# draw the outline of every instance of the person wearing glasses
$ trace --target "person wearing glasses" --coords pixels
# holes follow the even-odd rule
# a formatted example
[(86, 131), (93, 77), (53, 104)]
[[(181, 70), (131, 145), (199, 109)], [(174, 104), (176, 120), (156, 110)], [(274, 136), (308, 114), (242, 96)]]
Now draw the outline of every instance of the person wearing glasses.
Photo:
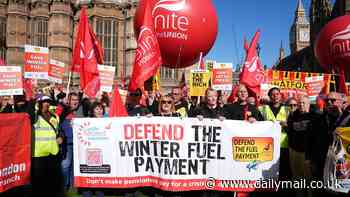
[(163, 96), (160, 99), (158, 107), (158, 113), (156, 113), (156, 116), (169, 117), (181, 117), (181, 115), (175, 111), (175, 107), (174, 102), (171, 96), (167, 95)]
[(298, 108), (297, 100), (296, 99), (292, 97), (293, 98), (289, 98), (287, 102), (288, 110), (288, 114), (291, 114), (297, 110)]
[[(337, 123), (337, 120), (342, 120), (342, 111), (341, 109), (342, 105), (342, 101), (339, 93), (335, 92), (330, 92), (327, 96), (325, 100), (325, 107), (323, 113), (321, 110), (317, 119), (317, 129), (312, 129), (310, 133), (306, 142), (305, 159), (305, 170), (311, 175), (313, 180), (318, 180), (322, 181), (323, 179), (325, 161), (327, 157), (328, 146), (329, 147), (333, 141), (333, 133), (336, 127), (340, 125), (340, 123)], [(318, 190), (313, 192), (315, 192), (315, 196), (319, 196), (325, 190)], [(329, 196), (329, 194), (326, 195)]]

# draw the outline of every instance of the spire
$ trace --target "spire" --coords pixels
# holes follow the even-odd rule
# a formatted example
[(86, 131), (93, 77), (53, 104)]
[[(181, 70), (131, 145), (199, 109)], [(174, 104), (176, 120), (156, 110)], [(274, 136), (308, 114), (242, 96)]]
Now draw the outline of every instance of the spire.
[(306, 12), (304, 8), (304, 6), (302, 2), (302, 0), (298, 0), (297, 4), (297, 8), (295, 12), (295, 23), (302, 24), (309, 24), (309, 23), (306, 16)]
[(283, 46), (283, 42), (281, 39), (281, 43), (279, 51), (279, 55), (278, 60), (276, 64), (276, 65), (280, 64), (285, 57), (285, 50)]
[(297, 12), (305, 12), (305, 10), (303, 4), (301, 0), (298, 0), (297, 8)]

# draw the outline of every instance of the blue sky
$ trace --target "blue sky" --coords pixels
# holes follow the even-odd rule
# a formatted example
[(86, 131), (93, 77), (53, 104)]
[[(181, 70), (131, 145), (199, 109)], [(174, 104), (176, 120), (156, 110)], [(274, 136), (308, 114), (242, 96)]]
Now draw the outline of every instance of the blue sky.
[[(216, 8), (219, 20), (219, 31), (216, 42), (214, 46), (206, 57), (207, 60), (215, 60), (219, 62), (231, 62), (235, 65), (241, 62), (244, 57), (243, 42), (245, 35), (249, 41), (250, 41), (257, 29), (261, 30), (260, 44), (261, 48), (260, 56), (263, 64), (270, 67), (278, 60), (279, 50), (282, 40), (287, 56), (290, 52), (289, 47), (289, 31), (294, 19), (295, 12), (297, 4), (297, 0), (212, 0)], [(309, 6), (311, 0), (302, 0), (308, 16)]]

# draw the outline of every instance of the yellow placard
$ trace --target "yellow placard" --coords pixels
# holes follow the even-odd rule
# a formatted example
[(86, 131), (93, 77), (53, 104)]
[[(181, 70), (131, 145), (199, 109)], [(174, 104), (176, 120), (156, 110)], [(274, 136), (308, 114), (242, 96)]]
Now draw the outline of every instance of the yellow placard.
[(262, 162), (271, 161), (273, 160), (274, 146), (273, 142), (273, 138), (267, 137), (233, 137), (232, 140), (233, 154), (233, 158), (235, 161), (246, 162), (258, 161)]
[(209, 87), (209, 83), (210, 75), (209, 71), (201, 71), (193, 70), (192, 72), (191, 70), (190, 87), (190, 95), (193, 96), (204, 96), (205, 94), (206, 89)]

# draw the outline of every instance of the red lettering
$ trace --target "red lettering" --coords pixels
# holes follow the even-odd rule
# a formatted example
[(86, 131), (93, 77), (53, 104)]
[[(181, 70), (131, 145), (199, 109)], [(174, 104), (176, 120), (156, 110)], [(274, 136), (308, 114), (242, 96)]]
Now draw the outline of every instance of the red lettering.
[(143, 139), (142, 132), (143, 131), (142, 126), (141, 124), (135, 124), (134, 128), (135, 126), (135, 137), (136, 141), (138, 139)]
[(126, 125), (124, 125), (124, 139), (127, 140), (132, 139), (134, 137), (133, 133), (134, 135), (133, 126), (128, 124)]
[(173, 132), (174, 141), (175, 140), (182, 140), (184, 135), (184, 128), (180, 125), (174, 125)]

